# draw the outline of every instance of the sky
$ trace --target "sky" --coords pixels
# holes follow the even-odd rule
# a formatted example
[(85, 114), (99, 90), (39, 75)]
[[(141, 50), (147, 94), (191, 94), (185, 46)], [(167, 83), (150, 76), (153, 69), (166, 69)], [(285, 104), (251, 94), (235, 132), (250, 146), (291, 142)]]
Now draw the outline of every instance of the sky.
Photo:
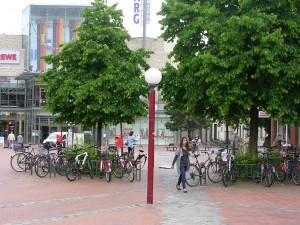
[[(61, 5), (65, 4), (70, 5), (89, 5), (94, 0), (5, 0), (1, 1), (0, 10), (0, 34), (21, 35), (22, 15), (22, 10), (26, 8), (30, 4), (48, 4), (52, 5), (54, 4)], [(136, 9), (133, 7), (137, 7), (134, 4), (140, 0), (108, 0), (113, 3), (119, 2), (119, 7), (123, 10), (124, 18), (124, 25), (131, 35), (133, 37), (141, 37), (143, 34), (143, 30), (141, 25), (138, 25), (133, 22)], [(158, 23), (158, 18), (156, 14), (159, 11), (162, 0), (151, 0), (151, 22), (147, 26), (147, 37), (157, 37), (160, 33), (160, 26)]]

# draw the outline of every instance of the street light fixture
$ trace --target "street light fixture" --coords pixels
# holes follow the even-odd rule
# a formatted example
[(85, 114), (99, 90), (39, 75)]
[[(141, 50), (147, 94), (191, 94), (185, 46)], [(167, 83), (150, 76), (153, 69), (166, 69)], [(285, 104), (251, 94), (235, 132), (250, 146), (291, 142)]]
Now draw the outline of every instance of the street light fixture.
[(145, 72), (145, 78), (146, 82), (150, 85), (149, 102), (149, 127), (148, 148), (148, 170), (147, 191), (147, 203), (149, 204), (153, 204), (153, 191), (154, 159), (154, 137), (155, 115), (155, 88), (157, 84), (161, 81), (162, 75), (160, 71), (155, 68), (151, 68)]

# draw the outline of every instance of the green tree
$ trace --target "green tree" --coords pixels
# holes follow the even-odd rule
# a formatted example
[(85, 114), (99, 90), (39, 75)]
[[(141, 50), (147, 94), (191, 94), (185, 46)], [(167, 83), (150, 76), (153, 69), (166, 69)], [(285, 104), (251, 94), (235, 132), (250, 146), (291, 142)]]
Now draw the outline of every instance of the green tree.
[[(163, 17), (160, 22), (163, 30), (162, 38), (166, 41), (176, 43), (170, 55), (174, 60), (174, 65), (169, 64), (164, 68), (163, 79), (160, 85), (163, 95), (167, 101), (186, 102), (180, 107), (188, 109), (190, 113), (205, 115), (215, 120), (226, 121), (231, 118), (236, 122), (250, 117), (250, 148), (253, 152), (257, 149), (258, 131), (258, 111), (261, 110), (271, 114), (273, 118), (280, 117), (286, 123), (295, 123), (299, 117), (300, 110), (300, 91), (299, 87), (300, 79), (300, 50), (299, 46), (300, 32), (299, 0), (205, 0), (201, 1), (195, 0), (166, 0), (158, 14)], [(180, 90), (180, 95), (173, 94)]]
[(165, 123), (166, 128), (172, 131), (187, 131), (190, 141), (192, 137), (192, 132), (200, 128), (206, 128), (210, 127), (210, 121), (204, 118), (194, 117), (191, 116), (185, 112), (181, 110), (176, 112), (173, 108), (172, 110), (166, 110), (165, 113), (170, 116), (169, 117), (169, 121)]
[[(141, 97), (146, 97), (149, 89), (142, 75), (141, 68), (148, 69), (148, 64), (143, 60), (151, 54), (141, 49), (134, 51), (127, 46), (130, 36), (123, 26), (122, 21), (122, 11), (116, 9), (116, 5), (108, 6), (105, 0), (97, 0), (92, 4), (94, 8), (86, 8), (81, 15), (84, 19), (80, 27), (75, 30), (79, 37), (76, 41), (65, 44), (61, 52), (57, 55), (50, 55), (44, 57), (45, 62), (52, 65), (52, 67), (39, 76), (39, 80), (47, 84), (46, 88), (47, 102), (45, 109), (60, 116), (55, 121), (59, 123), (71, 122), (75, 124), (80, 124), (86, 127), (98, 125), (98, 134), (101, 134), (102, 126), (111, 124), (115, 125), (120, 122), (133, 123), (138, 116), (143, 116), (147, 115), (146, 104)], [(100, 144), (101, 138), (98, 138), (98, 145)]]

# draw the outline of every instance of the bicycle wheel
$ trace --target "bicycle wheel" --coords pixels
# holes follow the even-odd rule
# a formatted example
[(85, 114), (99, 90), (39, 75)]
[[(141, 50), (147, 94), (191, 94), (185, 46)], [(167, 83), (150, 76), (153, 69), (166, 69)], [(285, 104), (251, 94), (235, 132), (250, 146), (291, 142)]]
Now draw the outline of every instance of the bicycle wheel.
[(56, 168), (57, 164), (56, 166), (57, 159), (58, 157), (56, 153), (52, 153), (48, 154), (48, 156), (50, 160), (50, 168), (51, 172), (55, 172), (56, 170)]
[(207, 175), (209, 180), (213, 183), (217, 183), (221, 181), (222, 179), (222, 170), (220, 164), (217, 162), (211, 162), (213, 163), (209, 163), (207, 169)]
[(198, 167), (194, 164), (191, 164), (188, 171), (186, 173), (186, 184), (191, 187), (193, 187), (197, 186), (200, 182), (200, 171)]
[(134, 170), (135, 170), (133, 165), (131, 161), (127, 161), (125, 165), (126, 175), (129, 181), (132, 182), (134, 181)]
[(270, 187), (272, 184), (274, 179), (273, 166), (271, 165), (267, 165), (265, 169), (264, 174), (265, 185), (266, 187)]
[(112, 173), (111, 172), (111, 168), (110, 170), (111, 166), (111, 162), (110, 162), (106, 160), (105, 165), (105, 171), (106, 181), (109, 182), (111, 181)]
[(225, 164), (222, 170), (222, 180), (225, 187), (229, 187), (227, 186), (231, 185), (231, 174), (230, 172), (227, 164)]
[(255, 183), (257, 183), (261, 182), (262, 177), (261, 174), (261, 162), (259, 162), (255, 167), (253, 173), (253, 179)]
[(91, 179), (93, 179), (93, 174), (92, 163), (90, 159), (91, 158), (87, 158), (87, 163), (88, 171), (90, 175)]
[(285, 180), (286, 176), (285, 167), (283, 162), (280, 162), (276, 168), (276, 176), (279, 181), (282, 182)]
[(300, 168), (299, 166), (295, 166), (292, 171), (292, 178), (293, 182), (297, 185), (300, 185)]
[(112, 162), (112, 171), (115, 177), (120, 178), (124, 177), (123, 176), (123, 165), (119, 160), (115, 159), (113, 159)]
[(50, 171), (50, 158), (45, 156), (43, 156), (39, 157), (36, 161), (35, 166), (35, 173), (41, 178), (45, 177), (46, 176), (47, 176)]
[(79, 174), (79, 166), (74, 159), (69, 161), (68, 160), (67, 169), (66, 176), (69, 181), (75, 181)]
[(17, 172), (24, 172), (27, 164), (28, 160), (26, 155), (22, 153), (19, 153), (15, 154), (15, 155), (11, 157), (10, 164), (12, 169)]
[(64, 176), (66, 175), (67, 163), (67, 157), (65, 156), (59, 156), (56, 161), (56, 171), (59, 175)]

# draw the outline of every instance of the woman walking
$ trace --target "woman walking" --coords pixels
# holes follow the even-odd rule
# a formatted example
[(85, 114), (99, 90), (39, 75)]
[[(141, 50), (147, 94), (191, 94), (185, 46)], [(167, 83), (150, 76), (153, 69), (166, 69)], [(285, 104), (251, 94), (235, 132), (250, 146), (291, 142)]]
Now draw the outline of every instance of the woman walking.
[(189, 154), (188, 141), (186, 137), (183, 137), (181, 140), (179, 148), (176, 150), (174, 159), (173, 160), (171, 168), (173, 169), (174, 167), (175, 161), (176, 163), (177, 171), (179, 175), (179, 177), (178, 181), (176, 185), (177, 190), (181, 190), (181, 188), (180, 186), (182, 182), (183, 192), (186, 193), (187, 193), (186, 184), (186, 171), (188, 171), (190, 163), (189, 158)]

